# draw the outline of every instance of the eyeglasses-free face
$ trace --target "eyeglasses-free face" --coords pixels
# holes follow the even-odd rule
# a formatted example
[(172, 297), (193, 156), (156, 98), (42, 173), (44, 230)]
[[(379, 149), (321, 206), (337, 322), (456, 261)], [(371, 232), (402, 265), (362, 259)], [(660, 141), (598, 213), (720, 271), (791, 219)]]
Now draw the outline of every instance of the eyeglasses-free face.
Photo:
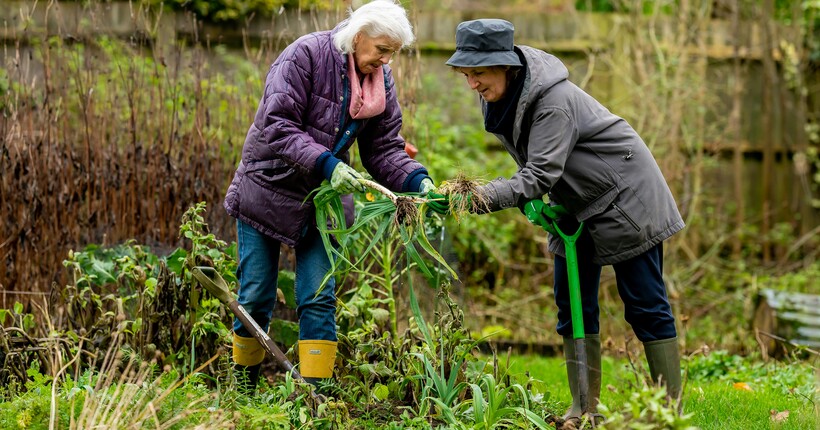
[(356, 35), (354, 39), (354, 51), (353, 55), (359, 72), (363, 74), (369, 74), (381, 69), (382, 65), (387, 64), (391, 61), (393, 56), (401, 47), (401, 43), (393, 40), (386, 36), (376, 37), (371, 37), (362, 32)]
[(501, 100), (505, 95), (508, 85), (507, 71), (509, 70), (509, 66), (488, 66), (486, 67), (461, 67), (454, 69), (458, 72), (464, 75), (470, 88), (476, 91), (486, 102), (496, 102)]

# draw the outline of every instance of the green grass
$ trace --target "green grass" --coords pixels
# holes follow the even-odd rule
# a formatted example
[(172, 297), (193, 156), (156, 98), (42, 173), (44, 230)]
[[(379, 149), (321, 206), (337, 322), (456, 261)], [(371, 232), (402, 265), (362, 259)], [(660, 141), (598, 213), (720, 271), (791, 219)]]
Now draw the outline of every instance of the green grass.
[[(690, 361), (689, 370), (690, 376), (686, 382), (683, 403), (684, 413), (691, 414), (691, 424), (704, 429), (817, 429), (820, 422), (816, 408), (818, 386), (816, 368), (804, 362), (785, 363), (781, 362), (767, 362), (754, 358), (742, 358), (722, 352), (716, 352), (707, 357), (697, 356)], [(571, 398), (567, 384), (563, 359), (559, 357), (515, 356), (510, 361), (510, 372), (514, 375), (521, 375), (527, 370), (532, 377), (544, 381), (560, 412), (569, 406)], [(602, 363), (602, 403), (615, 410), (628, 401), (630, 393), (638, 386), (641, 379), (625, 359), (604, 356)], [(788, 417), (780, 422), (774, 422), (771, 417), (771, 410), (778, 412), (789, 411)], [(736, 388), (734, 383), (747, 383), (752, 391)]]

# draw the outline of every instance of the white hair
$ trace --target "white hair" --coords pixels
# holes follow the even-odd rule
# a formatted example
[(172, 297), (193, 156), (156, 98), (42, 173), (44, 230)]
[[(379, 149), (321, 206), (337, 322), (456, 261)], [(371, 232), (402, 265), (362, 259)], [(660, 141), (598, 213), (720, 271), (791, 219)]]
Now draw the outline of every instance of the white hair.
[(405, 9), (394, 0), (375, 0), (350, 12), (350, 16), (339, 25), (339, 29), (333, 36), (334, 45), (344, 54), (354, 52), (354, 37), (362, 31), (370, 37), (387, 37), (393, 41), (400, 42), (402, 48), (409, 46), (414, 42), (415, 38), (412, 27), (408, 19)]

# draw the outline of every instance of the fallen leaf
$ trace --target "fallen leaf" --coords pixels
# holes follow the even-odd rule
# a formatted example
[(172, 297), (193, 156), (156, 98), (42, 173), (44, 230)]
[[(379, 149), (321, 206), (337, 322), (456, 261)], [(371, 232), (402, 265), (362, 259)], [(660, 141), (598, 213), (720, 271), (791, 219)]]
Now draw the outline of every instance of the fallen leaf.
[(560, 429), (561, 430), (577, 430), (576, 422), (578, 422), (576, 420), (572, 419), (567, 419), (563, 424)]
[(785, 410), (781, 412), (777, 412), (774, 408), (770, 412), (770, 417), (773, 422), (778, 422), (776, 423), (784, 422), (789, 416), (790, 412), (789, 410)]
[(749, 384), (745, 382), (738, 382), (733, 384), (733, 387), (738, 390), (747, 391), (753, 391), (753, 390)]

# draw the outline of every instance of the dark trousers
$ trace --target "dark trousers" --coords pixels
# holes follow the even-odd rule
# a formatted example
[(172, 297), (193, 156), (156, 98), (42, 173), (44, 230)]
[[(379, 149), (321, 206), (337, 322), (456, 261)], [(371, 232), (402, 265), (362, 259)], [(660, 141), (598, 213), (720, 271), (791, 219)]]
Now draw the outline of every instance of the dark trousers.
[[(662, 278), (662, 244), (658, 244), (644, 253), (625, 261), (613, 265), (618, 291), (625, 308), (625, 319), (631, 326), (638, 339), (643, 342), (673, 338), (676, 334), (675, 322), (668, 299), (664, 282)], [(579, 274), (585, 334), (599, 334), (599, 315), (598, 294), (600, 277), (602, 266), (592, 262), (593, 244), (590, 236), (585, 232), (579, 239), (576, 245), (579, 265)], [(557, 332), (563, 336), (572, 336), (572, 327), (566, 258), (555, 255), (554, 291), (556, 303), (558, 307), (558, 321)]]

